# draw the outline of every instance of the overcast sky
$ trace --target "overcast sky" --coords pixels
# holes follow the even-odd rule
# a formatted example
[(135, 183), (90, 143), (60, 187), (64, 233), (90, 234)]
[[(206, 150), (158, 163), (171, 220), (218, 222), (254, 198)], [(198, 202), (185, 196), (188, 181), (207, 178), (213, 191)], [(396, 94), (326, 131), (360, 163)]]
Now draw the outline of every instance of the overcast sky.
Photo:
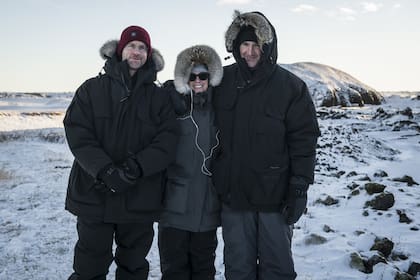
[[(246, 12), (258, 10), (265, 14), (276, 28), (278, 39), (278, 63), (290, 63), (308, 61), (329, 65), (348, 73), (368, 85), (380, 91), (397, 91), (401, 90), (420, 91), (420, 0), (347, 1), (341, 0), (296, 1), (268, 0), (219, 0), (199, 1), (187, 0), (167, 1), (159, 0), (147, 1), (121, 0), (117, 1), (103, 0), (92, 1), (84, 0), (0, 0), (0, 91), (27, 91), (32, 92), (75, 91), (80, 84), (100, 71), (104, 62), (99, 56), (98, 50), (108, 39), (118, 39), (123, 29), (130, 25), (140, 25), (150, 32), (153, 47), (161, 52), (166, 62), (165, 69), (157, 76), (161, 82), (173, 78), (173, 70), (177, 53), (195, 44), (207, 44), (215, 48), (222, 58), (227, 55), (224, 45), (224, 33), (231, 22), (234, 9)], [(223, 64), (233, 63), (232, 58)]]

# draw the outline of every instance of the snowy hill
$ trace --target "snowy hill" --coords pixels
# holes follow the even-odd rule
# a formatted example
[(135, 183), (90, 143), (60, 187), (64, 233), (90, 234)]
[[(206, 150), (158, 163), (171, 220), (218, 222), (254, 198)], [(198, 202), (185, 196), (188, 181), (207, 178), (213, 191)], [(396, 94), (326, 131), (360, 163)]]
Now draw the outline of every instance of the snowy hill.
[(286, 64), (281, 64), (282, 67), (290, 71), (305, 81), (313, 98), (314, 102), (317, 106), (332, 106), (339, 105), (347, 107), (355, 104), (361, 106), (365, 104), (380, 104), (383, 99), (382, 95), (372, 88), (364, 84), (348, 74), (332, 67), (320, 64), (309, 62), (300, 62), (302, 63)]

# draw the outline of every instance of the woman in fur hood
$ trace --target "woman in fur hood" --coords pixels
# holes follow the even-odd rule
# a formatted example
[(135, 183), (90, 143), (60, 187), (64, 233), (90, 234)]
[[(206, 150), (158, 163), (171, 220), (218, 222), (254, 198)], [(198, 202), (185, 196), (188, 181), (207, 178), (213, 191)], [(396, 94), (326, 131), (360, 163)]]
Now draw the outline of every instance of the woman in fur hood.
[(167, 81), (166, 86), (170, 88), (172, 100), (178, 117), (179, 129), (179, 140), (175, 161), (168, 167), (164, 203), (164, 210), (159, 221), (159, 244), (162, 279), (214, 279), (215, 271), (214, 263), (217, 244), (216, 230), (220, 223), (220, 205), (211, 180), (211, 161), (214, 154), (219, 145), (218, 132), (214, 124), (214, 112), (212, 104), (212, 89), (220, 83), (223, 75), (223, 70), (220, 58), (211, 47), (204, 45), (197, 45), (186, 49), (178, 55), (175, 68), (174, 81)]

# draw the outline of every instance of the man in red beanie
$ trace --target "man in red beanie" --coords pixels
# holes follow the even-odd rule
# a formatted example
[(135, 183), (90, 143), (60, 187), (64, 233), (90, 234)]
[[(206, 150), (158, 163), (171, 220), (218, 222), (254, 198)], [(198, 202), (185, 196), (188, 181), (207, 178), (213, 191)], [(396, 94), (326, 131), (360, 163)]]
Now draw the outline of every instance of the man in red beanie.
[[(111, 263), (115, 260), (117, 267), (115, 275), (118, 280), (141, 279), (147, 280), (149, 267), (146, 257), (150, 249), (154, 235), (153, 224), (157, 219), (160, 211), (163, 191), (163, 171), (173, 159), (177, 140), (175, 115), (168, 94), (154, 84), (157, 72), (163, 69), (163, 59), (157, 50), (152, 48), (150, 37), (146, 30), (138, 26), (129, 26), (122, 33), (119, 41), (115, 40), (106, 42), (100, 50), (100, 54), (106, 61), (103, 73), (84, 82), (77, 90), (64, 119), (64, 126), (69, 147), (75, 158), (70, 174), (65, 208), (77, 217), (78, 240), (75, 247), (73, 272), (69, 279), (74, 280), (105, 280)], [(117, 245), (113, 255), (113, 242)]]

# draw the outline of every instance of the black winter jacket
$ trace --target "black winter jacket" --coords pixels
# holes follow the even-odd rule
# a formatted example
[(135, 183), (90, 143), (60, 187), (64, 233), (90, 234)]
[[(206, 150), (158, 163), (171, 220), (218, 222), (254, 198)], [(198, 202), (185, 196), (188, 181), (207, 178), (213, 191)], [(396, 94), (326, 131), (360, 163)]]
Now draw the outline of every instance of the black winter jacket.
[[(104, 74), (88, 80), (78, 89), (66, 113), (64, 124), (68, 144), (75, 158), (71, 171), (66, 200), (66, 209), (76, 215), (116, 223), (125, 222), (152, 221), (156, 220), (161, 209), (163, 191), (162, 172), (174, 158), (176, 139), (176, 124), (175, 115), (167, 92), (153, 83), (156, 77), (154, 61), (150, 59), (137, 73), (135, 77), (130, 80), (126, 63), (118, 61), (115, 54), (107, 60)], [(122, 194), (104, 193), (98, 191), (95, 187), (99, 183), (97, 179), (98, 174), (103, 168), (111, 163), (117, 164), (126, 160), (130, 155), (134, 155), (142, 168), (143, 176), (134, 187)]]
[(246, 63), (239, 55), (239, 46), (233, 45), (233, 53), (237, 63), (224, 67), (224, 76), (222, 82), (215, 90), (214, 102), (216, 113), (217, 124), (220, 130), (221, 149), (214, 161), (213, 179), (215, 186), (223, 201), (229, 204), (233, 209), (242, 210), (267, 211), (281, 211), (290, 186), (298, 184), (307, 185), (313, 183), (314, 173), (316, 143), (319, 132), (314, 105), (304, 82), (296, 76), (276, 64), (277, 56), (277, 43), (274, 29), (270, 26), (274, 35), (273, 41), (264, 44), (260, 63), (255, 71), (251, 72), (247, 67)]

